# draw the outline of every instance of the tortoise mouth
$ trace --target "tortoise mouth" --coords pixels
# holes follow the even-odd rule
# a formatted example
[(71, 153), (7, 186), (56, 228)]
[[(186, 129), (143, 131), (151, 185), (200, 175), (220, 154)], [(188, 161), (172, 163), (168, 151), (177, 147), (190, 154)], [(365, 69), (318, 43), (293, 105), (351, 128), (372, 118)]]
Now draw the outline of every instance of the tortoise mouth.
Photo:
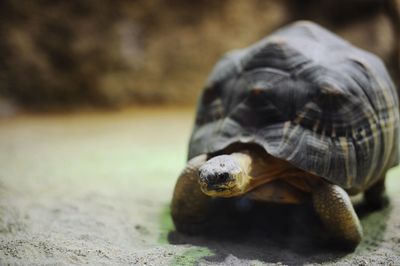
[(212, 184), (199, 180), (200, 187), (203, 193), (209, 196), (220, 197), (229, 197), (234, 196), (236, 195), (238, 191), (237, 186), (235, 181), (225, 182), (227, 183)]
[(230, 178), (226, 177), (220, 182), (214, 182), (215, 179), (205, 177), (201, 175), (200, 174), (198, 182), (203, 193), (209, 196), (218, 197), (230, 197), (235, 196), (241, 193), (241, 191), (239, 188), (238, 177), (233, 175), (229, 175), (229, 177)]

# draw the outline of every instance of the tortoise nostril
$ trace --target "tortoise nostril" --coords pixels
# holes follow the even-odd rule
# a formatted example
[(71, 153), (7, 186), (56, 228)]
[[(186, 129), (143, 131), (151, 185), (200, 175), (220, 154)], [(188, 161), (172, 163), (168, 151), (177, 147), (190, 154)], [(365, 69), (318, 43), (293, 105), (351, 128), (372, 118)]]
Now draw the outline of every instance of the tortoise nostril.
[(210, 185), (216, 185), (218, 184), (227, 182), (230, 178), (229, 172), (228, 174), (227, 172), (221, 173), (215, 173), (213, 174), (205, 172), (200, 171), (198, 172), (199, 180), (200, 182), (207, 183)]
[(218, 173), (217, 178), (218, 182), (226, 182), (229, 178), (229, 176), (230, 178), (229, 173), (225, 173), (227, 172), (219, 174)]

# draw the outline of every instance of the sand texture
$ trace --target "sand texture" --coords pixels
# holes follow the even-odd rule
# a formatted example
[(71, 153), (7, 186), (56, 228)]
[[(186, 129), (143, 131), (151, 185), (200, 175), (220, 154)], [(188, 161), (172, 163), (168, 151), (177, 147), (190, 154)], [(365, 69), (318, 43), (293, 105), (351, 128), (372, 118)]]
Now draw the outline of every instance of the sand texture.
[(135, 109), (110, 113), (86, 113), (63, 115), (21, 115), (0, 119), (0, 265), (201, 265), (400, 265), (400, 167), (391, 171), (387, 179), (388, 193), (392, 203), (382, 210), (371, 212), (362, 204), (357, 204), (357, 211), (360, 215), (365, 234), (363, 241), (354, 253), (337, 252), (331, 247), (321, 244), (321, 226), (309, 207), (248, 205), (239, 213), (232, 214), (227, 211), (225, 221), (215, 226), (215, 232), (206, 236), (186, 236), (175, 232), (169, 214), (169, 203), (176, 178), (185, 163), (187, 142), (192, 124), (193, 110)]

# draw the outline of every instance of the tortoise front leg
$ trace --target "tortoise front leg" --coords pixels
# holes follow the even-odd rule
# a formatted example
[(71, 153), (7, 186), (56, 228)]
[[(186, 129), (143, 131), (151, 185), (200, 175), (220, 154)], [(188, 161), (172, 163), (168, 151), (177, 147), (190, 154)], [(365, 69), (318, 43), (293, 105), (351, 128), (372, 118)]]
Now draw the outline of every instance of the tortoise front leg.
[(361, 225), (348, 195), (341, 187), (324, 182), (314, 188), (312, 194), (313, 206), (323, 223), (335, 239), (349, 249), (354, 250), (360, 242), (363, 234)]
[(172, 202), (171, 212), (174, 223), (177, 230), (183, 233), (193, 234), (198, 233), (203, 229), (209, 213), (210, 212), (211, 198), (202, 192), (198, 183), (198, 170), (201, 165), (207, 161), (207, 155), (199, 155), (188, 162), (185, 168), (179, 177), (175, 186)]

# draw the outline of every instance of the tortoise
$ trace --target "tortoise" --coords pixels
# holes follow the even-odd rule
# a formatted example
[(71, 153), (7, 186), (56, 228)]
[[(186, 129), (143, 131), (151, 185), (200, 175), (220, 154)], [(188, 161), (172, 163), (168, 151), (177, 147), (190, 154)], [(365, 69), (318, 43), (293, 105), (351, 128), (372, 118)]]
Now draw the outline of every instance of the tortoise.
[(355, 47), (335, 34), (312, 22), (299, 21), (277, 30), (254, 45), (227, 53), (215, 66), (207, 82), (199, 102), (194, 126), (189, 145), (188, 161), (176, 184), (171, 205), (171, 214), (177, 230), (186, 233), (194, 233), (207, 222), (210, 205), (214, 198), (235, 198), (246, 197), (259, 201), (292, 204), (310, 202), (330, 236), (353, 250), (360, 243), (363, 234), (361, 225), (349, 196), (364, 192), (364, 201), (371, 206), (383, 206), (385, 202), (385, 177), (387, 170), (399, 163), (399, 109), (397, 92), (382, 61), (375, 55)]

